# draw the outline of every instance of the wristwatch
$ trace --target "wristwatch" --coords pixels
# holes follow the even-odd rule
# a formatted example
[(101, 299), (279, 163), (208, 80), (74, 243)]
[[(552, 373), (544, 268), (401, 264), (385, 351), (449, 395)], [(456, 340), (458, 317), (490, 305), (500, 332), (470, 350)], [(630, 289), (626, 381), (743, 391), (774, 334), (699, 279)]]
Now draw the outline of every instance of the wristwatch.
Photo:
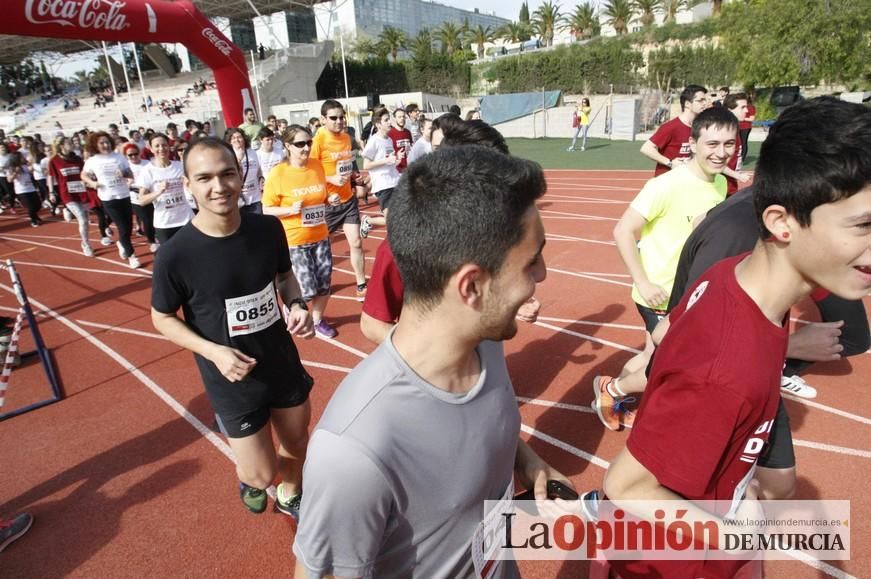
[(667, 167), (672, 168), (673, 168), (673, 160), (670, 159), (666, 165)]
[(309, 311), (305, 300), (300, 297), (291, 300), (288, 304), (288, 310), (290, 310), (294, 304), (299, 305), (302, 310)]

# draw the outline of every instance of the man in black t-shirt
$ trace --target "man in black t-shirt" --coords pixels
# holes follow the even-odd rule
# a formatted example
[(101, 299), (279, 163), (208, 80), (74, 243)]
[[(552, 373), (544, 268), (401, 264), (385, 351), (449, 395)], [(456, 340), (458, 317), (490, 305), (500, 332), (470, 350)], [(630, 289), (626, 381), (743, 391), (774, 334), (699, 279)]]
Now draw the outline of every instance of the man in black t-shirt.
[[(308, 397), (313, 381), (304, 370), (290, 334), (306, 339), (313, 337), (312, 321), (292, 271), (283, 227), (275, 217), (240, 213), (238, 205), (242, 184), (238, 163), (228, 144), (208, 136), (194, 142), (184, 154), (184, 184), (198, 202), (199, 214), (162, 247), (155, 263), (152, 296), (152, 320), (155, 328), (176, 344), (193, 352), (209, 398), (226, 431), (230, 446), (236, 456), (241, 498), (246, 507), (255, 514), (264, 512), (267, 502), (266, 490), (278, 473), (282, 481), (277, 490), (276, 508), (297, 519), (301, 493), (301, 476), (307, 443), (310, 412)], [(271, 429), (265, 428), (271, 421), (280, 444), (276, 458)], [(285, 326), (277, 293), (283, 302), (287, 320)], [(180, 307), (184, 314), (184, 321), (176, 315)]]

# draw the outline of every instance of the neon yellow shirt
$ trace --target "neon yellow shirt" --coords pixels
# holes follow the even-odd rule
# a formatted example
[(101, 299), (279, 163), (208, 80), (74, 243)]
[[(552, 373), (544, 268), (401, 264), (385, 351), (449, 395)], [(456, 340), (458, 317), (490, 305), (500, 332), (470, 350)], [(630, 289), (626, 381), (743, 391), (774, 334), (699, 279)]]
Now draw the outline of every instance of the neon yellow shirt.
[[(630, 205), (648, 221), (642, 229), (638, 246), (642, 265), (650, 282), (661, 286), (670, 294), (673, 284), (681, 251), (686, 240), (692, 232), (692, 224), (696, 217), (707, 212), (726, 198), (727, 184), (724, 175), (717, 175), (713, 184), (697, 178), (684, 164), (648, 181)], [(647, 304), (641, 296), (637, 288), (633, 285), (632, 298), (636, 303), (654, 309), (665, 309), (668, 300), (661, 304)]]

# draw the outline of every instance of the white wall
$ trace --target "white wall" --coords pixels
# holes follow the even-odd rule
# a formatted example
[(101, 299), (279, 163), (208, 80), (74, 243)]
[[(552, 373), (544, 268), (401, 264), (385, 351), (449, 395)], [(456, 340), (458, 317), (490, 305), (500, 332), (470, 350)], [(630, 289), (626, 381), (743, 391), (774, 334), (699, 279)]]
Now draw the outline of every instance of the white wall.
[[(255, 37), (258, 46), (262, 44), (266, 49), (278, 49), (288, 46), (289, 42), (286, 17), (285, 12), (277, 12), (272, 14), (253, 18)], [(272, 29), (270, 32), (270, 25)]]

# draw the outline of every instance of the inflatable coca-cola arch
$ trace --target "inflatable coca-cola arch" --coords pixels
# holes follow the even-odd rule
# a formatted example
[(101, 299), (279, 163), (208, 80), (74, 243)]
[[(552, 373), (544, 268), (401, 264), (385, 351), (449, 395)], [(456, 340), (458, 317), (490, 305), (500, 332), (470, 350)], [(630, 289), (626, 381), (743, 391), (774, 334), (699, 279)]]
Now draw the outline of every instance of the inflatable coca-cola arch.
[(183, 44), (213, 71), (227, 127), (236, 126), (242, 121), (244, 103), (251, 103), (251, 91), (244, 54), (231, 42), (188, 0), (24, 0), (4, 4), (4, 15), (0, 20), (0, 33), (5, 34), (55, 38), (145, 43), (162, 42)]

